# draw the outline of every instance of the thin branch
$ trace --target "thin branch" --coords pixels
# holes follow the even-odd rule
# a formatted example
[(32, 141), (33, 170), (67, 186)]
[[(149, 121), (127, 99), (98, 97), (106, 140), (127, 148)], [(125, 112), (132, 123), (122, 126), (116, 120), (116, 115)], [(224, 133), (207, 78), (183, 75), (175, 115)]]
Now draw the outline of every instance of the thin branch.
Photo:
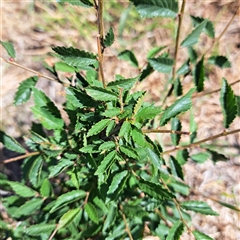
[(222, 133), (215, 135), (209, 137), (193, 143), (191, 144), (180, 146), (178, 146), (174, 148), (167, 151), (161, 153), (161, 155), (165, 155), (175, 151), (184, 149), (189, 148), (191, 148), (197, 146), (202, 143), (212, 140), (217, 139), (217, 138), (233, 134), (239, 132), (240, 132), (240, 129), (236, 129), (234, 130), (229, 132), (225, 131), (222, 132)]
[(132, 236), (131, 232), (128, 225), (125, 215), (123, 212), (123, 208), (121, 204), (119, 204), (120, 212), (123, 218), (124, 223), (126, 228), (126, 231), (130, 239), (130, 240), (134, 240)]
[(152, 129), (148, 129), (146, 130), (142, 130), (143, 133), (167, 133), (178, 134), (189, 135), (192, 133), (183, 131), (168, 130)]
[[(198, 94), (198, 93), (191, 97), (194, 98), (207, 95), (221, 91), (221, 88), (219, 88), (217, 89), (212, 91), (206, 92), (202, 92)], [(240, 79), (236, 80), (236, 81), (229, 84), (229, 85), (233, 86), (231, 85), (235, 85), (235, 84), (240, 82)]]
[(4, 161), (0, 161), (0, 164), (5, 164), (16, 161), (26, 158), (32, 156), (40, 154), (40, 152), (36, 151), (38, 152), (33, 152), (29, 153), (16, 157), (11, 158)]
[(56, 233), (57, 233), (58, 229), (58, 224), (57, 226), (51, 235), (48, 240), (52, 240)]
[[(41, 77), (49, 80), (52, 81), (59, 83), (59, 81), (57, 81), (57, 79), (50, 77), (34, 70), (26, 67), (22, 65), (17, 63), (14, 61), (5, 59), (1, 57), (0, 58), (1, 59), (7, 63), (8, 63), (14, 66), (18, 67), (27, 71), (33, 73), (39, 77)], [(71, 86), (70, 85), (66, 83), (60, 83), (67, 87)]]

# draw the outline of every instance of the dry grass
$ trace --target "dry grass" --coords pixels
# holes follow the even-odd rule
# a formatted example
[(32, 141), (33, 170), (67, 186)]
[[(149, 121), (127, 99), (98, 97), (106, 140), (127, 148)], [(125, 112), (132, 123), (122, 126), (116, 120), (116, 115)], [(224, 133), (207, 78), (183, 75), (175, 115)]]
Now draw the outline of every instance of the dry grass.
[[(96, 36), (96, 29), (94, 25), (96, 18), (94, 14), (88, 11), (86, 16), (82, 9), (76, 9), (79, 19), (70, 11), (56, 11), (56, 3), (48, 4), (40, 2), (33, 3), (21, 1), (9, 2), (4, 0), (1, 4), (2, 26), (0, 34), (3, 41), (12, 41), (16, 47), (17, 55), (16, 61), (28, 67), (41, 72), (45, 71), (41, 63), (43, 59), (48, 62), (53, 62), (57, 60), (47, 54), (56, 45), (74, 46), (96, 52), (96, 43), (90, 39)], [(195, 228), (208, 234), (218, 240), (240, 240), (240, 214), (226, 208), (209, 199), (209, 197), (240, 206), (240, 134), (221, 138), (216, 144), (222, 144), (222, 149), (230, 158), (230, 162), (219, 162), (215, 165), (210, 161), (200, 165), (190, 162), (185, 165), (186, 181), (192, 188), (190, 199), (206, 200), (220, 215), (219, 217), (203, 216), (198, 214), (193, 216), (193, 224)], [(147, 25), (142, 25), (143, 21), (127, 28), (123, 35), (124, 42), (116, 42), (113, 47), (106, 51), (105, 64), (106, 77), (108, 81), (114, 80), (114, 74), (120, 74), (126, 77), (132, 77), (136, 75), (138, 70), (130, 68), (128, 64), (117, 59), (117, 49), (124, 49), (124, 44), (130, 44), (128, 48), (135, 52), (141, 67), (145, 64), (144, 60), (147, 53), (153, 46), (159, 46), (168, 45), (169, 53), (173, 51), (172, 39), (173, 29), (167, 20), (161, 21), (161, 26), (165, 25), (165, 28), (156, 28), (152, 31), (149, 31), (138, 40), (138, 35), (145, 31), (145, 26), (153, 24), (153, 20), (147, 20)], [(1, 104), (0, 108), (2, 128), (6, 130), (8, 134), (17, 137), (27, 133), (32, 117), (30, 110), (31, 103), (16, 107), (12, 106), (14, 94), (19, 83), (32, 75), (25, 71), (6, 64), (2, 62), (0, 68), (1, 76)], [(206, 90), (212, 90), (220, 87), (222, 77), (226, 77), (229, 82), (233, 82), (240, 78), (240, 37), (239, 14), (218, 44), (212, 49), (215, 53), (227, 56), (232, 64), (232, 69), (209, 69), (209, 76), (205, 84)], [(189, 32), (190, 18), (186, 15), (191, 14), (208, 18), (214, 23), (217, 37), (229, 21), (237, 6), (239, 1), (188, 1), (182, 32), (182, 36)], [(200, 139), (219, 133), (223, 131), (222, 124), (223, 119), (219, 102), (219, 92), (214, 94), (194, 99), (193, 103), (196, 109), (194, 113), (198, 126), (198, 135)], [(148, 91), (147, 100), (154, 100), (158, 105), (166, 84), (166, 80), (163, 75), (153, 73), (151, 77), (139, 84), (138, 88)], [(60, 93), (63, 89), (59, 85), (48, 81), (44, 79), (40, 79), (38, 86), (43, 89), (50, 97), (60, 105), (62, 101)], [(112, 23), (116, 34), (118, 34), (118, 21), (116, 21), (118, 14), (112, 9), (107, 13), (113, 18), (112, 22), (108, 22), (107, 27)], [(197, 51), (204, 52), (211, 43), (207, 38), (202, 38)], [(87, 16), (91, 27), (90, 31), (81, 26)], [(240, 87), (239, 83), (232, 87), (236, 95), (240, 95)], [(239, 117), (231, 124), (231, 129), (239, 128)], [(179, 62), (184, 59), (186, 55), (184, 49), (180, 49)], [(188, 130), (188, 115), (184, 115), (184, 130)], [(184, 81), (185, 86), (191, 86), (192, 80), (187, 77)], [(169, 141), (169, 136), (161, 136), (161, 141)], [(184, 235), (182, 239), (191, 239), (190, 236)], [(6, 57), (5, 52), (1, 49), (1, 56)], [(123, 1), (124, 6), (129, 5)]]

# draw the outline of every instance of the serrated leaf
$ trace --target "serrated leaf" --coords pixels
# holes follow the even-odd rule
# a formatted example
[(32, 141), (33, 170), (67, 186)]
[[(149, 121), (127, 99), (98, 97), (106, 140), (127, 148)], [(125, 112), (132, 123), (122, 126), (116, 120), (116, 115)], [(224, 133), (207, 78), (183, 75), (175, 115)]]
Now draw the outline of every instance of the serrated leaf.
[(15, 58), (15, 50), (13, 44), (10, 42), (6, 42), (0, 41), (0, 44), (4, 47), (8, 54), (11, 58)]
[(110, 28), (104, 39), (104, 45), (107, 47), (111, 46), (114, 42), (115, 37), (114, 34), (113, 29), (111, 26)]
[(41, 196), (45, 197), (49, 197), (52, 196), (53, 192), (53, 188), (50, 182), (47, 178), (45, 178), (40, 189), (40, 192)]
[(66, 63), (62, 62), (58, 62), (54, 64), (56, 72), (57, 71), (65, 72), (72, 73), (73, 73), (77, 71), (77, 69), (75, 69), (75, 68), (71, 66)]
[(21, 153), (25, 153), (26, 151), (15, 139), (6, 134), (2, 131), (0, 129), (0, 142), (8, 149), (12, 151), (18, 152)]
[(102, 199), (100, 199), (97, 195), (93, 200), (93, 201), (97, 207), (98, 206), (104, 213), (108, 213), (109, 211), (109, 209), (105, 204)]
[(149, 51), (147, 55), (147, 59), (155, 57), (159, 52), (167, 47), (168, 46), (162, 46), (160, 47), (154, 47)]
[(157, 58), (152, 58), (148, 59), (148, 61), (153, 68), (155, 70), (159, 72), (166, 73), (168, 73), (172, 71), (172, 68), (174, 63), (173, 59), (172, 59), (165, 57), (159, 57)]
[(64, 228), (72, 222), (79, 212), (80, 212), (81, 208), (80, 207), (78, 208), (72, 209), (67, 211), (60, 219), (58, 223), (57, 229), (58, 228), (59, 230), (60, 228)]
[(137, 81), (139, 77), (138, 76), (136, 77), (127, 79), (123, 79), (117, 80), (111, 82), (106, 86), (111, 87), (117, 87), (122, 88), (126, 90), (130, 90), (136, 82)]
[(189, 156), (188, 150), (186, 149), (182, 149), (184, 150), (179, 150), (177, 153), (177, 154), (176, 158), (180, 165), (184, 165), (187, 161)]
[[(207, 21), (206, 24), (206, 25), (203, 30), (209, 37), (214, 38), (215, 36), (215, 32), (213, 24), (211, 21), (207, 20), (205, 21)], [(191, 18), (194, 26), (196, 26), (203, 22), (205, 19), (200, 17), (196, 17), (191, 15)]]
[(99, 146), (92, 144), (90, 144), (86, 146), (79, 149), (79, 151), (83, 152), (84, 153), (95, 153), (99, 152), (98, 147)]
[(150, 64), (148, 63), (146, 67), (142, 70), (139, 80), (140, 82), (150, 75), (150, 74), (154, 72), (154, 70)]
[(115, 160), (116, 155), (116, 151), (114, 150), (109, 153), (107, 155), (102, 161), (94, 175), (96, 175), (103, 174), (113, 163), (116, 159)]
[(227, 161), (228, 159), (225, 155), (214, 150), (209, 148), (206, 148), (206, 149), (211, 155), (210, 160), (211, 158), (211, 162), (212, 160), (214, 164), (219, 161)]
[(92, 87), (90, 88), (86, 88), (86, 90), (87, 94), (93, 98), (94, 99), (100, 101), (106, 101), (104, 102), (118, 100), (118, 95), (114, 93), (111, 91), (98, 87)]
[(137, 113), (135, 116), (136, 121), (139, 122), (143, 122), (144, 120), (153, 119), (160, 113), (163, 111), (158, 107), (152, 106), (145, 106), (147, 107), (142, 107)]
[(113, 120), (111, 120), (108, 125), (106, 129), (106, 136), (108, 137), (110, 134), (114, 129), (116, 125), (116, 122)]
[(43, 204), (43, 200), (39, 198), (34, 198), (26, 202), (21, 206), (18, 208), (15, 214), (18, 216), (16, 217), (24, 216), (28, 216), (35, 212), (36, 210), (40, 209), (42, 204)]
[(121, 145), (123, 146), (119, 146), (121, 147), (119, 148), (121, 152), (128, 156), (128, 157), (132, 158), (136, 160), (139, 159), (139, 158), (135, 150), (129, 147), (125, 146)]
[(56, 228), (56, 224), (51, 224), (47, 223), (49, 224), (38, 224), (32, 225), (24, 230), (27, 235), (36, 236), (38, 237), (42, 234), (50, 233), (52, 231)]
[(107, 141), (103, 143), (99, 146), (99, 150), (107, 150), (111, 149), (115, 147), (115, 143), (112, 141)]
[(122, 60), (128, 61), (131, 65), (137, 68), (138, 68), (139, 65), (137, 60), (133, 52), (129, 50), (125, 50), (123, 51), (118, 54), (118, 58)]
[[(182, 127), (180, 120), (177, 118), (173, 118), (171, 122), (171, 130), (176, 131), (181, 131)], [(177, 146), (178, 145), (181, 138), (181, 136), (182, 135), (178, 134), (171, 133), (171, 140), (173, 144), (173, 145)]]
[(146, 142), (145, 137), (141, 130), (134, 126), (132, 128), (132, 135), (131, 135), (134, 142), (136, 143), (140, 146), (144, 147), (146, 146)]
[(36, 76), (32, 77), (31, 77), (22, 82), (18, 88), (17, 92), (15, 93), (14, 102), (15, 105), (19, 105), (23, 103), (28, 101), (30, 98), (32, 90), (32, 87), (34, 87), (38, 79), (38, 77)]
[(192, 232), (196, 240), (214, 240), (214, 239), (203, 233), (199, 231), (195, 230)]
[(206, 215), (214, 215), (218, 216), (219, 214), (211, 209), (211, 208), (207, 203), (200, 201), (186, 201), (181, 203), (181, 207), (186, 210), (188, 210), (200, 213)]
[(180, 78), (176, 78), (174, 82), (174, 92), (175, 96), (179, 97), (180, 96), (183, 94), (183, 89), (182, 84), (180, 80)]
[(169, 107), (165, 110), (161, 118), (160, 123), (161, 126), (165, 125), (171, 118), (175, 117), (179, 114), (185, 112), (190, 109), (192, 105), (191, 100), (192, 95), (195, 90), (195, 88), (192, 88), (189, 92), (182, 97), (176, 101)]
[(90, 129), (87, 134), (87, 137), (89, 137), (97, 134), (104, 130), (110, 122), (112, 120), (108, 119), (104, 119), (100, 121), (93, 125)]
[(203, 163), (210, 157), (208, 153), (206, 152), (202, 152), (200, 153), (194, 154), (190, 156), (192, 160), (198, 163)]
[(73, 0), (57, 0), (62, 3), (67, 2), (73, 5), (84, 7), (89, 8), (89, 7), (93, 7), (94, 6), (92, 2), (88, 0), (77, 0), (79, 1)]
[(236, 206), (229, 204), (228, 203), (216, 200), (217, 199), (210, 198), (211, 200), (216, 202), (223, 206), (238, 212), (240, 212), (240, 208)]
[(183, 225), (182, 221), (178, 220), (180, 221), (176, 221), (169, 231), (169, 233), (166, 239), (167, 240), (179, 240), (181, 235), (182, 235), (184, 229), (184, 225)]
[(172, 174), (182, 179), (183, 180), (184, 180), (184, 176), (181, 165), (179, 163), (173, 156), (170, 156), (169, 162), (170, 164)]
[(177, 70), (176, 74), (177, 72), (177, 75), (181, 75), (186, 74), (189, 70), (190, 69), (189, 66), (189, 60), (188, 60), (186, 61), (182, 64), (182, 66)]
[(107, 117), (112, 118), (110, 117), (115, 117), (121, 113), (121, 109), (119, 108), (110, 108), (112, 109), (108, 109), (104, 111), (101, 115)]
[(87, 213), (89, 217), (94, 223), (98, 224), (99, 222), (98, 214), (96, 210), (96, 209), (92, 203), (88, 202), (88, 203), (84, 205), (84, 208)]
[(128, 121), (124, 121), (120, 129), (119, 133), (119, 137), (125, 137), (123, 138), (128, 139), (130, 135), (131, 131), (131, 125)]
[(200, 35), (202, 32), (205, 26), (206, 26), (207, 20), (204, 21), (195, 28), (186, 38), (182, 41), (181, 46), (185, 47), (189, 47), (197, 43)]
[(79, 190), (73, 190), (59, 196), (50, 211), (50, 213), (51, 213), (64, 206), (68, 204), (79, 200), (80, 199), (84, 198), (86, 195), (85, 191)]
[(174, 197), (174, 195), (173, 195), (161, 186), (161, 185), (150, 182), (144, 180), (140, 180), (139, 185), (140, 190), (144, 192), (150, 196), (160, 200), (170, 199)]
[(114, 221), (117, 215), (117, 210), (116, 203), (114, 202), (110, 202), (109, 205), (110, 205), (109, 207), (109, 211), (107, 215), (106, 220), (104, 222), (103, 229), (102, 231), (104, 232), (113, 225), (115, 221)]
[(126, 170), (123, 171), (115, 175), (114, 176), (111, 182), (111, 186), (110, 184), (107, 194), (113, 194), (120, 184), (123, 179), (126, 178), (127, 174), (128, 176), (128, 171)]
[(220, 101), (223, 113), (224, 119), (224, 126), (225, 128), (229, 128), (230, 125), (233, 121), (237, 115), (237, 108), (236, 99), (233, 91), (231, 87), (225, 78), (223, 78), (222, 83), (222, 85), (220, 93)]
[(154, 166), (157, 169), (161, 170), (162, 161), (161, 156), (157, 155), (152, 149), (148, 148), (145, 149), (147, 150), (145, 150), (151, 162)]
[(224, 56), (213, 56), (208, 59), (208, 63), (215, 65), (221, 68), (230, 68), (231, 66), (231, 64), (229, 60)]
[(50, 173), (48, 177), (49, 178), (55, 177), (56, 176), (62, 172), (67, 168), (73, 165), (74, 163), (74, 162), (67, 159), (63, 159), (65, 158), (61, 159), (60, 159), (59, 163), (55, 166), (54, 166), (50, 172)]
[(198, 55), (196, 51), (190, 46), (189, 48), (188, 46), (188, 52), (189, 58), (191, 62), (191, 63), (195, 63), (198, 57)]
[(146, 18), (158, 17), (173, 18), (177, 17), (178, 11), (178, 2), (174, 0), (131, 0), (129, 1), (133, 2), (137, 9), (137, 10), (141, 17), (148, 17)]
[(35, 160), (34, 158), (34, 163), (33, 163), (31, 168), (29, 172), (29, 179), (31, 183), (32, 183), (34, 187), (37, 187), (39, 185), (41, 173), (43, 164), (43, 160), (42, 156), (38, 156)]
[(10, 185), (10, 186), (16, 194), (22, 197), (26, 197), (25, 198), (29, 197), (33, 197), (37, 195), (38, 193), (34, 190), (26, 186), (21, 183), (17, 182), (13, 182), (7, 181), (7, 184)]
[(204, 90), (204, 82), (205, 78), (204, 69), (204, 55), (201, 60), (196, 64), (194, 71), (193, 78), (194, 76), (194, 81), (197, 91), (200, 92)]
[(133, 113), (135, 116), (140, 109), (144, 101), (145, 94), (144, 94), (140, 96), (139, 95), (138, 101), (137, 99), (136, 103), (134, 107), (134, 111)]
[(90, 65), (93, 65), (97, 63), (97, 60), (95, 55), (91, 53), (83, 51), (80, 50), (72, 47), (67, 48), (65, 47), (54, 47), (53, 50), (54, 51), (59, 54), (62, 60), (69, 65), (75, 67), (82, 69), (91, 69)]

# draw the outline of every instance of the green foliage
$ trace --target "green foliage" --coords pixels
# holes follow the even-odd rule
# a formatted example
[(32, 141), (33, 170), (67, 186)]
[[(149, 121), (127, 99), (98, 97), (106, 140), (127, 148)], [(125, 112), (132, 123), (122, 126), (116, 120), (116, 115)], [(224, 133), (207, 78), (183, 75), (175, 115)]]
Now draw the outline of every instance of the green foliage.
[[(100, 46), (98, 56), (88, 51), (70, 47), (57, 46), (52, 49), (61, 60), (52, 67), (46, 66), (58, 83), (62, 84), (58, 76), (58, 71), (75, 74), (74, 85), (71, 78), (67, 87), (63, 83), (66, 96), (61, 112), (47, 95), (35, 86), (39, 76), (30, 77), (21, 83), (15, 95), (14, 104), (18, 105), (28, 101), (32, 95), (34, 102), (32, 112), (39, 123), (33, 123), (26, 142), (33, 154), (29, 153), (19, 143), (2, 131), (0, 131), (0, 142), (8, 149), (25, 155), (22, 167), (22, 178), (20, 182), (9, 181), (5, 175), (0, 175), (3, 189), (10, 191), (12, 195), (2, 199), (3, 204), (11, 218), (19, 222), (19, 226), (9, 226), (0, 222), (6, 232), (13, 240), (23, 238), (27, 240), (34, 239), (142, 239), (147, 227), (152, 235), (156, 235), (163, 239), (172, 240), (179, 239), (185, 229), (191, 230), (187, 224), (192, 220), (187, 211), (208, 215), (219, 215), (204, 202), (191, 201), (190, 188), (184, 181), (183, 165), (190, 159), (200, 164), (210, 159), (215, 163), (220, 160), (227, 161), (226, 156), (196, 140), (198, 128), (193, 111), (190, 112), (189, 130), (190, 132), (189, 145), (183, 145), (181, 136), (182, 126), (182, 114), (195, 107), (191, 97), (195, 91), (203, 91), (207, 64), (223, 68), (232, 66), (226, 57), (219, 55), (208, 58), (196, 52), (193, 47), (199, 40), (200, 34), (204, 33), (211, 38), (215, 38), (214, 23), (200, 17), (191, 16), (194, 28), (190, 34), (184, 37), (181, 44), (185, 49), (188, 55), (176, 70), (177, 59), (169, 52), (161, 52), (167, 46), (154, 46), (148, 51), (144, 65), (141, 66), (132, 50), (124, 49), (117, 55), (119, 59), (124, 60), (136, 68), (138, 75), (130, 78), (117, 75), (106, 83), (98, 75), (101, 71), (102, 57), (106, 48), (111, 46), (116, 41), (112, 26), (105, 35), (100, 36)], [(178, 0), (130, 0), (133, 4), (122, 15), (120, 36), (130, 10), (134, 6), (142, 18), (176, 18), (178, 14)], [(175, 96), (171, 96), (173, 100), (165, 107), (164, 100), (160, 106), (145, 101), (146, 92), (134, 91), (137, 84), (149, 77), (152, 73), (165, 75), (168, 84), (172, 84)], [(237, 115), (237, 100), (229, 84), (223, 79), (220, 100), (224, 115), (224, 127), (228, 128)], [(166, 132), (171, 133), (171, 142), (176, 153), (168, 156), (169, 152), (163, 150), (168, 143), (153, 141), (148, 133), (161, 133), (162, 127), (168, 124), (172, 128)], [(87, 0), (61, 0), (59, 4), (69, 3), (76, 6), (87, 7), (99, 16), (97, 1)], [(0, 42), (11, 57), (15, 57), (15, 52), (11, 43)], [(213, 239), (205, 234), (193, 229), (192, 233), (196, 239)], [(193, 154), (187, 148), (200, 144), (203, 151)], [(190, 87), (181, 80), (188, 75), (193, 79)], [(220, 202), (219, 203), (233, 210), (240, 210), (231, 205)], [(180, 26), (176, 23), (176, 29)]]

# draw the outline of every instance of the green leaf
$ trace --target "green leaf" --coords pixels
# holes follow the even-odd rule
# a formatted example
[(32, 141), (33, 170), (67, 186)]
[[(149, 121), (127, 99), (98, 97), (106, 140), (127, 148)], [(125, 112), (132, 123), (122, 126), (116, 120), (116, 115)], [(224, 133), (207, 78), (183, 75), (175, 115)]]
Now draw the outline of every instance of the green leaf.
[(92, 87), (90, 88), (86, 88), (86, 90), (87, 94), (93, 98), (94, 99), (100, 101), (106, 101), (104, 102), (118, 100), (118, 95), (114, 93), (111, 91), (98, 87)]
[(37, 195), (38, 193), (34, 190), (26, 186), (21, 183), (17, 182), (13, 182), (7, 181), (7, 184), (10, 185), (10, 186), (16, 194), (22, 197), (28, 198), (29, 197), (33, 197)]
[(210, 156), (211, 162), (212, 160), (214, 164), (219, 161), (227, 161), (228, 159), (226, 156), (221, 153), (218, 152), (212, 149), (208, 148), (206, 148), (207, 152), (211, 154), (211, 158)]
[(111, 87), (117, 87), (122, 88), (126, 90), (130, 90), (136, 82), (137, 81), (139, 77), (138, 76), (136, 77), (127, 79), (123, 79), (117, 80), (111, 82), (106, 86)]
[(144, 94), (139, 96), (137, 101), (136, 102), (135, 106), (134, 107), (134, 114), (135, 116), (140, 109), (144, 101), (145, 94)]
[(113, 163), (116, 159), (115, 160), (116, 155), (116, 151), (114, 150), (109, 153), (107, 155), (102, 161), (94, 175), (99, 175), (104, 173)]
[(240, 208), (238, 207), (224, 202), (216, 200), (212, 198), (210, 198), (211, 200), (216, 202), (223, 206), (238, 212), (240, 212)]
[(210, 156), (209, 155), (207, 152), (202, 152), (200, 153), (194, 154), (190, 156), (192, 160), (198, 163), (203, 163), (208, 159), (209, 159)]
[(149, 158), (151, 162), (155, 168), (161, 170), (162, 161), (161, 156), (157, 155), (152, 149), (148, 148), (146, 148), (146, 151), (147, 155)]
[(131, 0), (129, 1), (133, 2), (136, 7), (138, 12), (142, 18), (145, 17), (149, 18), (158, 17), (173, 18), (177, 17), (178, 11), (178, 2), (174, 0)]
[(134, 149), (131, 148), (126, 146), (120, 146), (120, 151), (125, 154), (129, 157), (135, 159), (135, 160), (139, 159), (139, 157)]
[(50, 211), (50, 213), (51, 213), (64, 206), (68, 204), (79, 200), (80, 199), (84, 198), (86, 195), (85, 191), (79, 190), (73, 190), (59, 196)]
[(75, 218), (80, 211), (81, 209), (80, 207), (78, 208), (72, 209), (67, 211), (60, 219), (58, 223), (58, 224), (57, 228), (60, 229), (60, 228), (64, 228), (68, 225), (73, 221), (74, 221)]
[(231, 64), (229, 60), (224, 56), (213, 56), (208, 59), (208, 63), (215, 65), (221, 68), (230, 68), (231, 66)]
[(99, 133), (105, 129), (107, 127), (111, 120), (109, 119), (104, 119), (100, 121), (93, 125), (90, 129), (87, 134), (87, 137), (95, 135)]
[(194, 73), (193, 78), (194, 76), (194, 81), (197, 91), (200, 92), (204, 90), (204, 82), (205, 78), (204, 71), (204, 55), (201, 60), (197, 63), (195, 69), (194, 68)]
[(230, 85), (228, 84), (226, 79), (224, 78), (223, 77), (222, 84), (222, 85), (220, 93), (220, 101), (224, 117), (224, 126), (225, 128), (229, 128), (230, 125), (233, 121), (237, 115), (237, 108), (236, 99), (234, 95), (234, 93)]
[(181, 203), (181, 207), (186, 210), (188, 210), (200, 213), (206, 215), (214, 215), (218, 216), (219, 214), (211, 209), (211, 208), (207, 203), (200, 201), (186, 201)]
[(106, 129), (106, 136), (108, 137), (114, 129), (116, 125), (116, 124), (115, 120), (111, 120), (108, 125)]
[(168, 46), (162, 46), (160, 47), (154, 47), (149, 51), (147, 55), (147, 59), (155, 57), (157, 54), (167, 47)]
[(165, 125), (171, 118), (175, 117), (179, 114), (185, 112), (190, 109), (192, 105), (191, 100), (192, 95), (195, 90), (195, 88), (192, 88), (189, 92), (182, 97), (176, 101), (169, 107), (165, 110), (161, 118), (160, 123), (161, 126)]
[(42, 234), (50, 233), (51, 232), (56, 228), (56, 224), (51, 224), (47, 223), (49, 224), (38, 224), (32, 225), (24, 230), (27, 235), (36, 236), (38, 237)]
[(115, 38), (114, 34), (113, 29), (111, 26), (107, 34), (104, 39), (104, 45), (107, 47), (111, 46), (114, 42), (114, 38)]
[(148, 63), (146, 67), (142, 70), (139, 80), (141, 82), (142, 81), (147, 77), (154, 72), (154, 70), (150, 64)]
[(35, 160), (34, 158), (34, 163), (33, 163), (31, 168), (29, 172), (29, 179), (30, 181), (33, 185), (35, 187), (39, 186), (41, 174), (43, 164), (43, 160), (42, 156), (38, 156)]
[(170, 199), (174, 197), (174, 195), (173, 195), (161, 186), (161, 185), (146, 181), (142, 179), (142, 180), (139, 181), (139, 186), (140, 190), (144, 192), (150, 196), (157, 199), (161, 200)]
[(143, 122), (145, 120), (150, 119), (154, 119), (158, 114), (162, 112), (162, 111), (159, 107), (151, 106), (145, 106), (147, 107), (142, 107), (137, 113), (135, 116), (136, 121), (139, 122)]
[(108, 213), (109, 211), (108, 207), (106, 206), (102, 199), (100, 199), (97, 195), (93, 200), (93, 201), (97, 207), (98, 206), (104, 213)]
[(62, 172), (67, 168), (73, 165), (74, 163), (74, 162), (67, 159), (62, 158), (57, 165), (52, 168), (48, 177), (49, 178), (55, 177), (56, 176)]
[(95, 153), (99, 152), (98, 147), (98, 146), (94, 144), (90, 144), (86, 146), (79, 149), (79, 151), (83, 152), (84, 153)]
[(120, 184), (123, 180), (124, 179), (127, 177), (128, 173), (128, 171), (126, 170), (123, 171), (115, 175), (114, 176), (111, 182), (111, 186), (110, 184), (107, 194), (110, 195), (108, 194), (113, 194), (116, 190)]
[(102, 231), (104, 232), (114, 224), (117, 214), (117, 210), (116, 203), (114, 202), (110, 202), (109, 205), (110, 205), (108, 214), (107, 215), (106, 220), (104, 222), (103, 229)]
[(177, 95), (177, 97), (182, 95), (183, 93), (183, 89), (182, 84), (180, 80), (180, 78), (176, 78), (174, 82), (174, 93), (176, 97)]
[(188, 60), (186, 61), (182, 64), (182, 65), (177, 71), (177, 75), (182, 75), (186, 74), (189, 70), (190, 69), (189, 66), (189, 60)]
[(114, 148), (115, 148), (115, 143), (112, 141), (107, 141), (103, 143), (99, 146), (99, 150), (108, 150)]
[(132, 126), (132, 137), (133, 141), (139, 145), (140, 146), (144, 147), (146, 146), (146, 142), (145, 137), (141, 130), (134, 126)]
[[(171, 130), (176, 131), (181, 131), (182, 127), (180, 120), (177, 118), (173, 118), (171, 122)], [(177, 146), (178, 145), (181, 138), (181, 134), (177, 134), (171, 133), (171, 140), (173, 144), (173, 145)]]
[(195, 230), (192, 232), (194, 236), (196, 239), (197, 240), (214, 240), (214, 239), (203, 233), (199, 231)]
[(42, 184), (40, 191), (41, 196), (45, 197), (49, 197), (53, 195), (53, 188), (50, 182), (47, 178), (45, 178)]
[(35, 212), (36, 210), (40, 209), (42, 204), (43, 204), (43, 200), (39, 198), (34, 198), (26, 202), (21, 206), (17, 209), (16, 213), (17, 217), (24, 216), (28, 216)]
[(13, 138), (9, 136), (2, 131), (0, 129), (0, 142), (8, 149), (12, 151), (18, 152), (21, 153), (26, 153), (26, 150)]
[(124, 137), (128, 139), (129, 136), (131, 132), (131, 125), (128, 121), (124, 121), (120, 129), (119, 133), (119, 137)]
[(0, 44), (4, 47), (8, 54), (11, 58), (15, 58), (15, 50), (13, 44), (10, 42), (6, 42), (0, 41)]
[(190, 46), (189, 48), (188, 46), (188, 52), (189, 58), (191, 62), (191, 63), (195, 63), (198, 57), (198, 55), (196, 51)]
[(166, 73), (168, 73), (172, 71), (172, 68), (174, 63), (173, 59), (168, 58), (164, 57), (159, 57), (157, 58), (152, 58), (148, 59), (148, 61), (153, 68), (155, 70), (159, 72)]
[(62, 62), (58, 62), (54, 64), (56, 72), (57, 71), (65, 72), (72, 73), (73, 73), (77, 71), (77, 69), (75, 69), (75, 68), (71, 66), (66, 63)]
[(137, 60), (133, 52), (129, 50), (125, 50), (123, 51), (118, 54), (118, 58), (122, 60), (124, 60), (130, 62), (131, 65), (137, 68), (138, 68), (139, 65)]
[(59, 2), (63, 2), (61, 3), (67, 2), (73, 5), (84, 7), (89, 8), (89, 7), (93, 7), (94, 6), (92, 2), (88, 0), (77, 0), (79, 1), (73, 0), (59, 0)]
[(180, 221), (176, 221), (169, 231), (169, 233), (166, 239), (167, 240), (179, 240), (181, 235), (182, 235), (184, 229), (184, 225), (183, 225), (182, 221), (178, 220)]
[[(214, 27), (212, 22), (208, 20), (206, 20), (206, 25), (203, 30), (209, 37), (214, 38), (215, 36), (215, 32)], [(200, 17), (196, 17), (191, 15), (191, 17), (194, 27), (198, 25), (204, 21), (205, 19)]]
[(237, 116), (240, 116), (240, 96), (235, 95), (237, 108), (238, 108)]
[(184, 165), (187, 161), (189, 156), (188, 150), (186, 149), (182, 149), (184, 150), (179, 150), (177, 153), (177, 154), (176, 158), (180, 165)]
[(83, 51), (80, 50), (72, 47), (67, 48), (65, 47), (54, 47), (53, 50), (54, 51), (59, 54), (62, 60), (69, 65), (75, 67), (82, 69), (90, 69), (89, 66), (97, 63), (97, 60), (95, 55), (91, 53)]
[(200, 35), (201, 34), (203, 30), (206, 25), (207, 21), (206, 20), (204, 21), (195, 28), (186, 38), (182, 41), (181, 46), (185, 47), (189, 47), (197, 43)]
[(15, 93), (14, 102), (15, 105), (19, 105), (23, 103), (28, 101), (30, 98), (32, 90), (32, 87), (34, 87), (38, 79), (38, 78), (36, 75), (35, 77), (31, 77), (22, 82), (18, 88), (17, 92)]
[(94, 223), (98, 224), (99, 222), (98, 214), (96, 210), (96, 209), (92, 203), (88, 202), (88, 203), (84, 205), (84, 208), (87, 213), (89, 217)]
[(102, 116), (109, 117), (110, 118), (115, 117), (121, 113), (121, 109), (119, 108), (113, 108), (105, 110), (103, 113), (101, 113)]
[(182, 179), (183, 180), (184, 180), (184, 176), (181, 165), (179, 163), (173, 156), (170, 156), (169, 162), (170, 164), (172, 174)]

